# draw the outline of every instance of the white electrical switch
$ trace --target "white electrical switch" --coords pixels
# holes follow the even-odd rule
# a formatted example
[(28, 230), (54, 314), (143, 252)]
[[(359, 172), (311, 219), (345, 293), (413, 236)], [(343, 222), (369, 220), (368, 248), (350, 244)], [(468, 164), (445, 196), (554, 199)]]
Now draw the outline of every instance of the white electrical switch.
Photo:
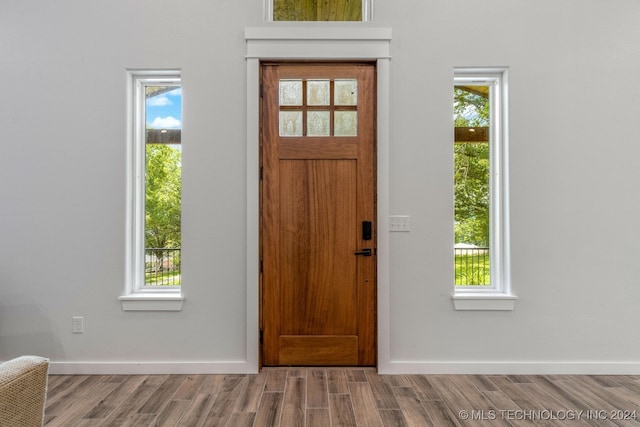
[(411, 221), (409, 220), (412, 218), (408, 215), (391, 215), (390, 218), (390, 232), (409, 232), (411, 227)]
[(72, 317), (72, 333), (76, 334), (80, 334), (84, 333), (83, 324), (83, 317)]

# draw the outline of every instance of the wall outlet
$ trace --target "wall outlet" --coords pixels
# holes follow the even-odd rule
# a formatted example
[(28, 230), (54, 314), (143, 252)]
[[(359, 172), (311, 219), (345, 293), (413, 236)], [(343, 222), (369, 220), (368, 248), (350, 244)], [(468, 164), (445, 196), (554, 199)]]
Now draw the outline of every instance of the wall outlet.
[(391, 215), (390, 218), (390, 227), (389, 231), (394, 232), (409, 232), (411, 227), (411, 217), (408, 215)]
[(72, 317), (72, 333), (76, 334), (80, 334), (84, 333), (84, 327), (83, 323), (84, 319), (83, 317)]

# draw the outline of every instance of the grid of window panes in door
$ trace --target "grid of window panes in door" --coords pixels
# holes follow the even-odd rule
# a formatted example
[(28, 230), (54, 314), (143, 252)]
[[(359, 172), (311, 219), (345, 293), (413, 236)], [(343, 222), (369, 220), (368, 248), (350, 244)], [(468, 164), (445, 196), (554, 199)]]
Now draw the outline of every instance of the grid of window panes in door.
[(356, 79), (323, 79), (319, 80), (283, 79), (279, 81), (279, 135), (283, 137), (320, 137), (337, 136), (342, 137), (357, 136), (357, 128), (358, 124), (357, 111), (358, 88)]
[(487, 286), (491, 285), (490, 268), (490, 149), (489, 145), (490, 105), (489, 86), (454, 86), (454, 124), (455, 128), (454, 155), (454, 204), (455, 208), (454, 231), (455, 286)]
[(145, 286), (181, 286), (181, 102), (181, 89), (179, 85), (150, 85), (145, 87), (145, 217), (144, 237), (145, 243)]

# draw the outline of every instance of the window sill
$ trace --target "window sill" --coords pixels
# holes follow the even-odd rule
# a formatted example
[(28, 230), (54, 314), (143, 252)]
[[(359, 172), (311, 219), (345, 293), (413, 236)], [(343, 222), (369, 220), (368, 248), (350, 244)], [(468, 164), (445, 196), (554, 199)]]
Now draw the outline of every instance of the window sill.
[(497, 293), (464, 293), (460, 292), (453, 295), (452, 297), (455, 310), (473, 310), (496, 311), (513, 311), (517, 297), (517, 296), (511, 294)]
[(122, 305), (122, 311), (181, 311), (184, 297), (180, 292), (172, 293), (144, 293), (133, 293), (128, 295), (122, 296), (118, 298)]

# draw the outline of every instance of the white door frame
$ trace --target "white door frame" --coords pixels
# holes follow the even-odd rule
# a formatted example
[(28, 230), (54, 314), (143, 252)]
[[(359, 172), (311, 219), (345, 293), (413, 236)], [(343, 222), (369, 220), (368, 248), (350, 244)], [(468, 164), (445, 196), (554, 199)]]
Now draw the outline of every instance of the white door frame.
[(274, 26), (245, 28), (246, 51), (247, 129), (246, 137), (247, 161), (247, 251), (246, 255), (247, 287), (247, 352), (246, 373), (258, 373), (259, 333), (259, 305), (258, 294), (259, 272), (259, 103), (260, 92), (259, 77), (260, 61), (265, 60), (371, 60), (376, 62), (377, 96), (377, 269), (377, 303), (378, 307), (377, 330), (378, 337), (377, 362), (379, 372), (384, 373), (390, 367), (389, 256), (389, 229), (388, 225), (389, 211), (389, 81), (391, 28), (351, 26), (325, 24), (306, 27)]

